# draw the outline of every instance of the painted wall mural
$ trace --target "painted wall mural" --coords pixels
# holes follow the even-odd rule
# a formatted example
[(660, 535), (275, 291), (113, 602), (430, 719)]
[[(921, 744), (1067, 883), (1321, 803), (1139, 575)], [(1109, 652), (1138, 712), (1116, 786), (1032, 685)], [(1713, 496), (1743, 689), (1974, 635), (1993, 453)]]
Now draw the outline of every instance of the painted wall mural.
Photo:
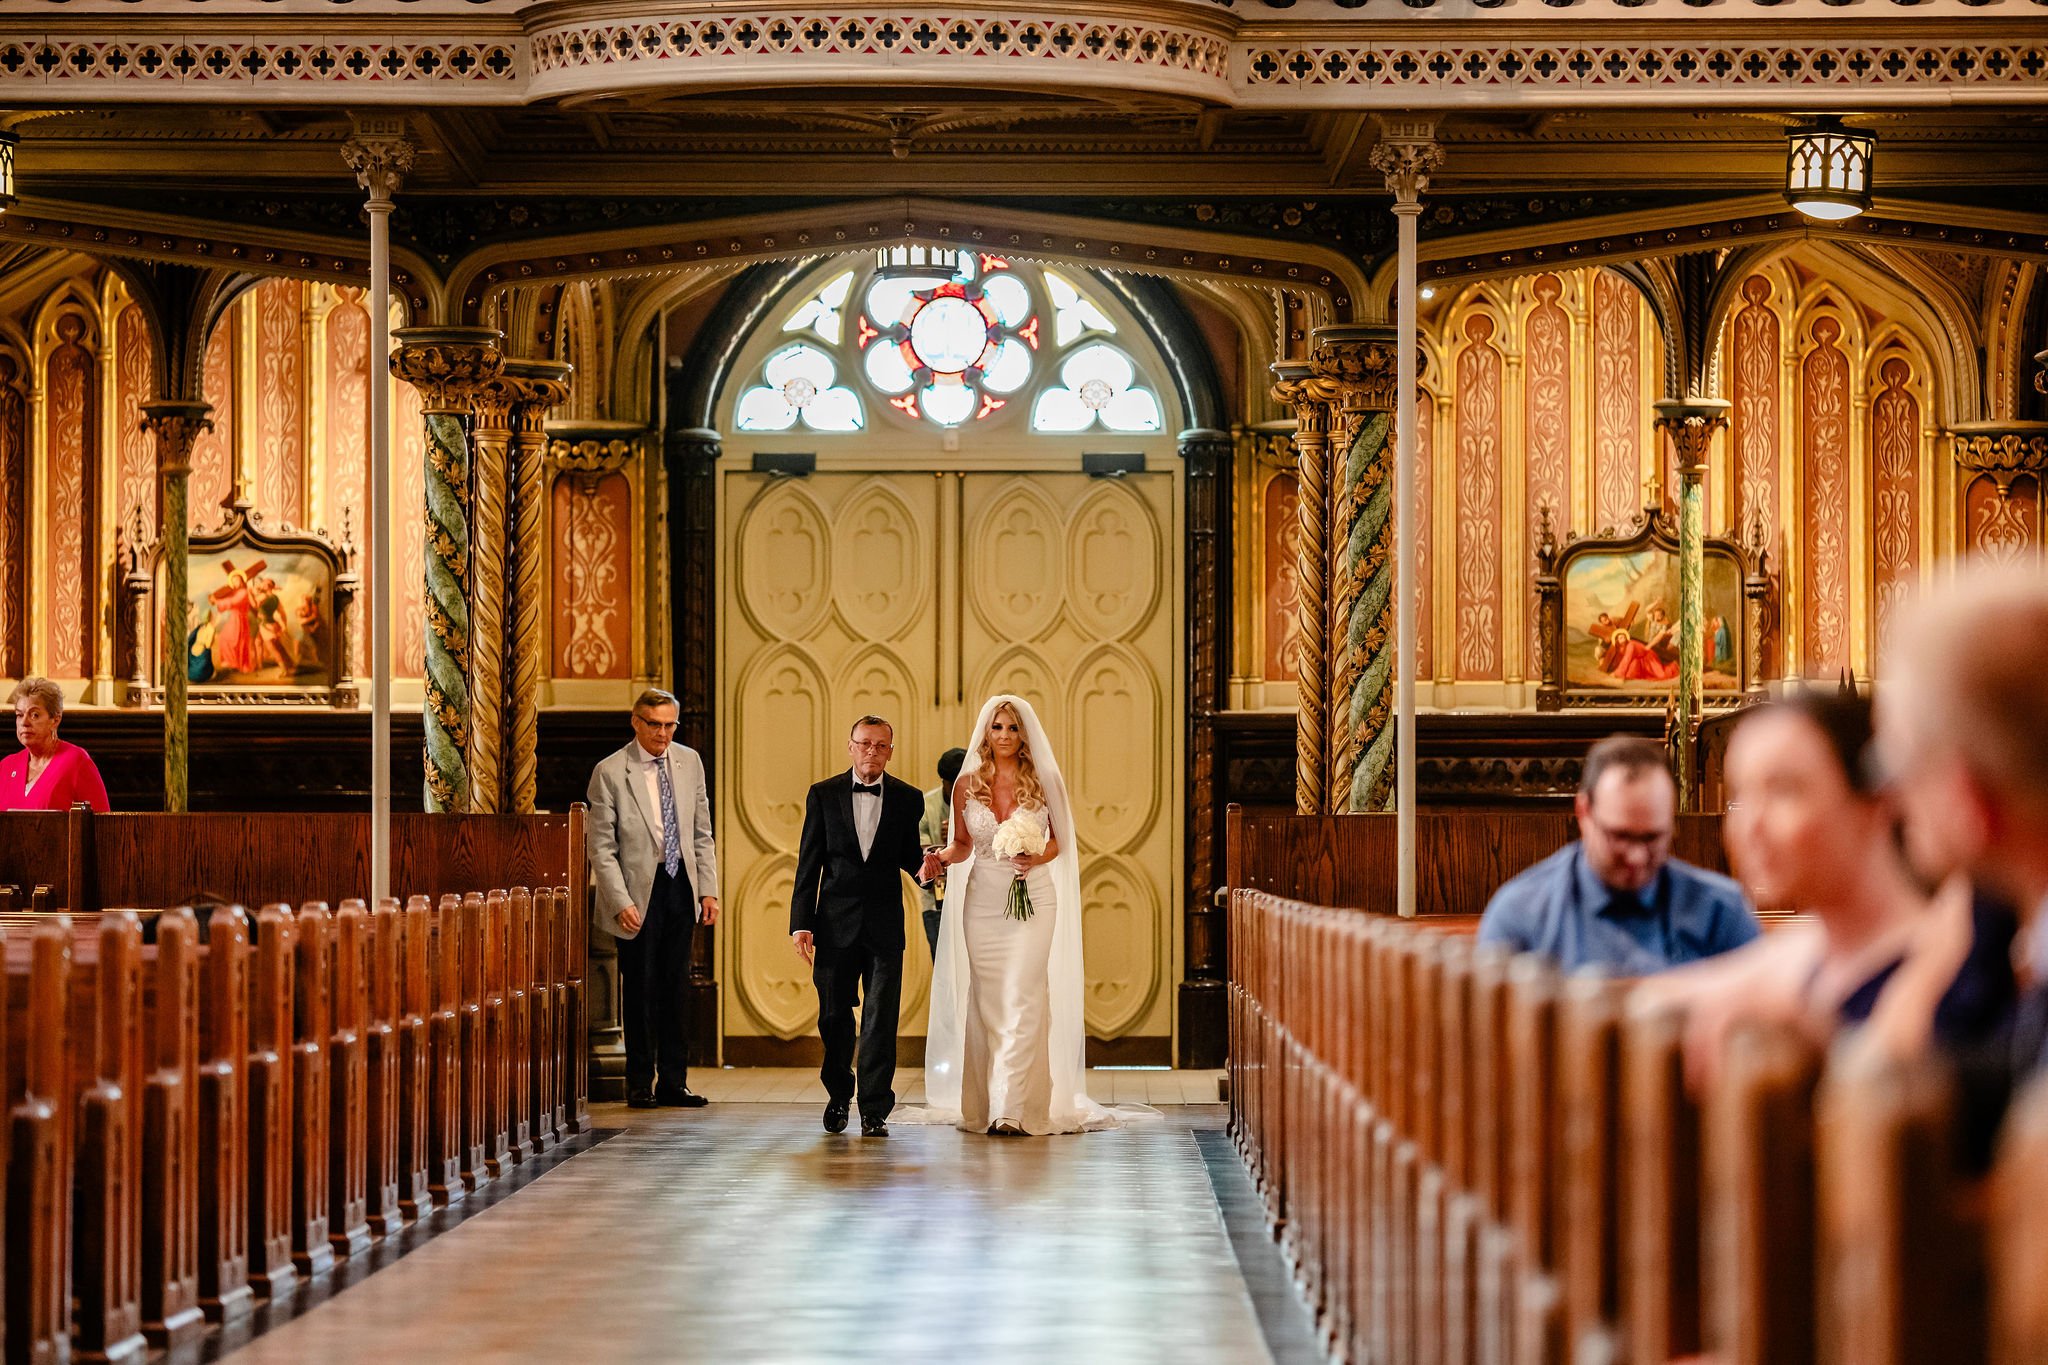
[[(369, 549), (368, 525), (363, 510), (368, 504), (370, 320), (357, 290), (343, 289), (323, 318), (325, 362), (324, 391), (327, 490), (320, 522), (338, 538), (342, 533), (346, 512), (354, 511), (347, 519), (351, 539), (364, 551)], [(356, 630), (352, 642), (353, 670), (359, 677), (367, 674), (367, 630)], [(367, 552), (359, 562), (365, 592), (372, 591)]]
[(154, 397), (153, 343), (141, 307), (131, 303), (122, 307), (116, 318), (113, 364), (116, 372), (115, 403), (115, 428), (118, 453), (115, 511), (123, 535), (128, 534), (139, 509), (144, 538), (155, 536), (158, 520), (158, 490), (155, 437), (142, 428), (141, 405)]
[(212, 407), (213, 430), (201, 434), (193, 444), (188, 490), (188, 522), (194, 530), (218, 525), (223, 519), (223, 505), (233, 488), (237, 382), (233, 312), (217, 325), (207, 344), (202, 367), (202, 393)]
[(1276, 474), (1265, 486), (1263, 507), (1265, 591), (1265, 677), (1270, 681), (1293, 682), (1298, 680), (1297, 657), (1300, 635), (1298, 614), (1300, 602), (1298, 560), (1299, 530), (1297, 477), (1289, 471)]
[[(1529, 287), (1537, 300), (1525, 319), (1523, 354), (1527, 442), (1524, 486), (1531, 562), (1544, 524), (1554, 533), (1570, 525), (1571, 355), (1569, 318), (1558, 302), (1564, 287), (1555, 274), (1537, 275)], [(1536, 614), (1528, 613), (1529, 655), (1536, 657)]]
[(555, 675), (574, 678), (613, 678), (630, 676), (632, 576), (631, 487), (623, 473), (613, 472), (600, 475), (573, 473), (558, 477), (552, 490), (555, 578), (552, 616)]
[(1596, 378), (1594, 450), (1595, 526), (1619, 530), (1630, 525), (1646, 505), (1641, 477), (1641, 426), (1644, 401), (1640, 329), (1641, 298), (1633, 286), (1610, 271), (1600, 270), (1593, 277), (1593, 345)]
[(252, 433), (253, 500), (269, 517), (296, 525), (305, 522), (305, 429), (307, 390), (304, 320), (307, 286), (296, 280), (269, 280), (255, 288), (251, 302), (255, 339), (255, 429)]
[(1466, 344), (1457, 364), (1456, 575), (1457, 677), (1482, 680), (1500, 677), (1501, 578), (1499, 544), (1501, 448), (1501, 354), (1490, 341), (1496, 330), (1494, 320), (1485, 313), (1474, 313), (1463, 327)]
[(1839, 345), (1844, 329), (1836, 315), (1824, 314), (1814, 318), (1809, 331), (1810, 346), (1801, 363), (1801, 448), (1804, 483), (1804, 559), (1809, 568), (1803, 608), (1806, 637), (1802, 671), (1807, 677), (1829, 678), (1848, 665), (1850, 636), (1849, 529), (1850, 481), (1850, 367)]
[(87, 323), (74, 313), (59, 316), (54, 327), (57, 344), (45, 361), (44, 389), (45, 499), (42, 515), (53, 573), (46, 588), (44, 655), (54, 676), (75, 677), (87, 674), (91, 650), (90, 625), (97, 568), (92, 555), (92, 529), (88, 521), (93, 481), (95, 360), (86, 347)]
[(21, 357), (0, 350), (0, 676), (20, 676), (26, 669), (28, 527), (27, 507), (29, 498), (27, 408), (23, 386), (26, 373)]
[(1871, 516), (1875, 587), (1874, 643), (1877, 657), (1883, 659), (1893, 619), (1919, 580), (1921, 515), (1919, 506), (1920, 404), (1911, 388), (1912, 368), (1908, 360), (1896, 355), (1883, 360), (1879, 373), (1882, 389), (1873, 402), (1870, 440), (1873, 477)]

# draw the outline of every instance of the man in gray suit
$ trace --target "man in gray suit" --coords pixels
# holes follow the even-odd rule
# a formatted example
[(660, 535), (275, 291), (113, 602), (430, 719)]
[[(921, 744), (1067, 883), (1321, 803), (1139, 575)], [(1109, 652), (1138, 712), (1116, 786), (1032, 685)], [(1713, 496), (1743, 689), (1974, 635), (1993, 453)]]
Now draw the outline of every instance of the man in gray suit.
[(716, 853), (703, 764), (697, 752), (673, 741), (679, 709), (675, 696), (654, 688), (639, 696), (632, 713), (634, 740), (596, 765), (588, 789), (587, 849), (595, 880), (598, 924), (617, 939), (628, 1103), (632, 1108), (701, 1107), (707, 1101), (687, 1089), (688, 989), (694, 924), (716, 924), (718, 914)]

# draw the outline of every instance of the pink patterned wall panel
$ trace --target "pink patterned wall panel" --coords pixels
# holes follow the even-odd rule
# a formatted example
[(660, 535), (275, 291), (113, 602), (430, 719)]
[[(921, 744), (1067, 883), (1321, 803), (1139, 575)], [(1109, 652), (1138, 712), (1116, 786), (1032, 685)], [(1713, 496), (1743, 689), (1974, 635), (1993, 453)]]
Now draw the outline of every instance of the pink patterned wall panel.
[(47, 467), (45, 515), (49, 558), (43, 589), (48, 616), (43, 668), (50, 676), (72, 678), (88, 675), (92, 582), (96, 575), (91, 552), (91, 467), (94, 425), (93, 358), (79, 342), (84, 326), (76, 317), (65, 317), (57, 325), (63, 343), (48, 355), (45, 373), (45, 444)]
[(23, 367), (13, 355), (0, 355), (0, 676), (19, 677), (26, 671), (25, 654), (28, 467), (27, 456), (26, 402), (21, 386), (24, 381)]
[(568, 475), (556, 479), (551, 495), (554, 547), (553, 632), (555, 672), (557, 676), (603, 678), (629, 676), (631, 664), (629, 603), (631, 595), (630, 485), (621, 473), (598, 476)]
[(306, 284), (295, 279), (271, 279), (256, 287), (253, 302), (257, 340), (255, 385), (258, 423), (254, 444), (253, 497), (257, 507), (274, 520), (298, 524), (305, 520), (305, 438), (306, 364), (302, 317)]
[(1644, 506), (1640, 475), (1641, 379), (1639, 296), (1636, 289), (1612, 271), (1602, 269), (1595, 274), (1593, 330), (1595, 374), (1594, 507), (1596, 526), (1620, 529), (1631, 525)]
[(129, 532), (137, 507), (141, 507), (145, 538), (156, 534), (158, 499), (154, 437), (142, 428), (141, 404), (154, 398), (153, 340), (140, 306), (128, 304), (116, 318), (116, 424), (118, 448), (116, 506), (117, 523), (124, 538)]
[(1424, 389), (1418, 393), (1416, 403), (1416, 499), (1414, 511), (1415, 545), (1417, 658), (1416, 675), (1419, 679), (1433, 678), (1434, 666), (1431, 620), (1433, 598), (1431, 553), (1433, 544), (1432, 507), (1435, 398)]
[(1850, 579), (1849, 518), (1850, 444), (1850, 366), (1840, 347), (1841, 325), (1834, 317), (1824, 315), (1815, 320), (1809, 335), (1814, 344), (1801, 365), (1802, 455), (1806, 481), (1803, 546), (1806, 568), (1804, 673), (1810, 677), (1832, 677), (1849, 664)]
[(1775, 564), (1779, 550), (1778, 473), (1780, 334), (1777, 316), (1770, 308), (1771, 285), (1764, 277), (1753, 276), (1743, 282), (1742, 293), (1746, 303), (1736, 315), (1733, 331), (1733, 407), (1730, 426), (1736, 465), (1736, 523), (1745, 541), (1760, 518), (1765, 528), (1765, 544)]
[(425, 441), (420, 397), (413, 385), (386, 380), (394, 387), (390, 407), (394, 422), (392, 445), (393, 483), (400, 495), (393, 519), (398, 557), (397, 579), (398, 605), (394, 613), (394, 676), (423, 677), (426, 650), (424, 645)]
[(1882, 387), (1872, 406), (1871, 433), (1873, 479), (1872, 534), (1875, 581), (1875, 643), (1879, 659), (1885, 655), (1894, 616), (1913, 591), (1919, 572), (1919, 426), (1919, 402), (1908, 387), (1913, 377), (1910, 363), (1900, 356), (1884, 361), (1878, 378)]
[(1277, 473), (1265, 486), (1262, 509), (1265, 565), (1264, 604), (1265, 661), (1264, 676), (1270, 681), (1297, 681), (1296, 654), (1299, 645), (1298, 504), (1298, 478), (1291, 472)]
[(1500, 622), (1501, 565), (1499, 547), (1501, 431), (1501, 356), (1489, 341), (1496, 329), (1492, 317), (1475, 313), (1465, 324), (1466, 345), (1457, 362), (1456, 542), (1457, 562), (1457, 676), (1461, 679), (1493, 679), (1501, 677)]
[(231, 492), (235, 430), (234, 322), (231, 315), (220, 320), (210, 338), (203, 358), (202, 393), (211, 406), (212, 432), (202, 433), (194, 443), (188, 488), (188, 525), (195, 530), (216, 525), (223, 519), (223, 505)]
[[(1526, 454), (1525, 489), (1530, 574), (1534, 572), (1534, 549), (1540, 542), (1539, 526), (1546, 511), (1551, 532), (1560, 542), (1571, 526), (1570, 505), (1571, 360), (1569, 318), (1558, 302), (1563, 288), (1556, 275), (1539, 275), (1530, 286), (1538, 301), (1526, 318), (1524, 336)], [(1537, 656), (1537, 623), (1531, 611), (1526, 656), (1533, 663)]]
[(1998, 563), (2017, 564), (2038, 553), (2042, 542), (2041, 484), (2029, 474), (2013, 479), (2003, 495), (1992, 475), (1979, 474), (1965, 489), (1963, 514), (1966, 547)]
[[(358, 550), (359, 601), (366, 602), (383, 586), (371, 584), (367, 511), (369, 436), (368, 388), (370, 329), (366, 310), (356, 301), (361, 291), (342, 290), (344, 301), (330, 310), (325, 319), (326, 360), (325, 391), (326, 478), (327, 482), (323, 523), (339, 539), (345, 523)], [(367, 628), (353, 631), (352, 651), (355, 671), (360, 677), (367, 672)]]

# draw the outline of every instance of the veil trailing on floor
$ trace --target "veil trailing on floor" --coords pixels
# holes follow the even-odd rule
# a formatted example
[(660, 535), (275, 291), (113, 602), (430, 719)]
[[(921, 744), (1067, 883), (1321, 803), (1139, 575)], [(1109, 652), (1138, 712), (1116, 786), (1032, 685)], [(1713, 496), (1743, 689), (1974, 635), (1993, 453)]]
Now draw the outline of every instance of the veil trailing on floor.
[[(1052, 1121), (1056, 1131), (1068, 1132), (1117, 1126), (1121, 1112), (1091, 1100), (1085, 1085), (1084, 967), (1082, 941), (1079, 848), (1071, 802), (1050, 741), (1028, 701), (1012, 695), (998, 695), (985, 702), (971, 732), (959, 781), (964, 781), (979, 767), (981, 742), (997, 708), (1007, 703), (1020, 719), (1060, 852), (1049, 865), (1055, 896), (1055, 917), (1048, 964), (1048, 1015)], [(971, 855), (947, 874), (950, 885), (960, 889), (943, 916), (931, 990), (925, 1066), (926, 1107), (902, 1112), (904, 1122), (959, 1124), (962, 1118), (962, 1078), (969, 1004), (969, 974), (963, 915), (951, 906), (963, 903), (976, 860)]]

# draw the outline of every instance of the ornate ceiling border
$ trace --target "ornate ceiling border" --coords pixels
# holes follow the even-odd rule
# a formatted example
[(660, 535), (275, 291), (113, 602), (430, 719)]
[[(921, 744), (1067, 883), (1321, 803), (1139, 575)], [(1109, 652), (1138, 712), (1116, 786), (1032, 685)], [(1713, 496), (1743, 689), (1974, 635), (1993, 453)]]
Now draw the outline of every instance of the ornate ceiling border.
[(749, 10), (592, 0), (470, 13), (332, 11), (311, 37), (303, 14), (46, 11), (35, 33), (17, 30), (0, 41), (0, 99), (501, 104), (752, 85), (997, 84), (1054, 91), (1083, 87), (1145, 90), (1240, 108), (1392, 109), (1661, 103), (1685, 106), (2048, 102), (2048, 42), (2038, 18), (1903, 14), (1881, 21), (1821, 15), (1759, 19), (1685, 7), (1686, 18), (1576, 17), (1569, 23), (1441, 15), (1406, 20), (1246, 19), (1226, 9), (1133, 0), (1042, 0), (1028, 7), (942, 7), (911, 3), (878, 10)]

